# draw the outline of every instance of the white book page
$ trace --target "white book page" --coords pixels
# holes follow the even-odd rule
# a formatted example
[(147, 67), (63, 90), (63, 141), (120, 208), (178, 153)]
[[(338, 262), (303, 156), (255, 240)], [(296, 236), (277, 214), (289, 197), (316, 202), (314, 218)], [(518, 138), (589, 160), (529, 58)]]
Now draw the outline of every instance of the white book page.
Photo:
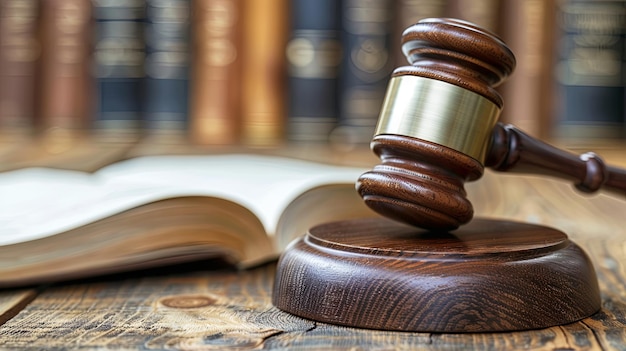
[(273, 234), (280, 216), (286, 206), (305, 190), (327, 183), (354, 183), (365, 169), (317, 164), (293, 159), (264, 156), (240, 155), (219, 155), (215, 156), (155, 156), (138, 158), (122, 162), (106, 167), (92, 175), (69, 171), (32, 168), (0, 174), (0, 245), (4, 245), (41, 238), (68, 230), (149, 202), (171, 197), (204, 195), (224, 198), (238, 203), (248, 208), (258, 216), (269, 234)]

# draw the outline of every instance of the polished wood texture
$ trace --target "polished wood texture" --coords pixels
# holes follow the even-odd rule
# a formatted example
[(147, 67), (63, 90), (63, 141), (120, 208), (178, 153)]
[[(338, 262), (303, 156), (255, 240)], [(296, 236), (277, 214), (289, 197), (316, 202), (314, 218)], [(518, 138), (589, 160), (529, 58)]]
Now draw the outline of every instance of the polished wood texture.
[(375, 136), (371, 143), (372, 150), (380, 158), (381, 163), (359, 177), (356, 187), (367, 206), (386, 217), (424, 228), (436, 230), (452, 230), (470, 221), (474, 214), (472, 203), (468, 200), (464, 186), (466, 180), (478, 179), (483, 173), (484, 168), (478, 161), (458, 151), (424, 140), (397, 135), (384, 134)]
[(590, 193), (603, 189), (626, 196), (626, 170), (606, 165), (602, 158), (592, 152), (588, 152), (581, 155), (577, 155), (557, 148), (533, 138), (512, 125), (497, 124), (492, 135), (492, 142), (486, 162), (486, 166), (498, 171), (513, 171), (553, 176), (574, 181), (576, 188), (581, 191)]
[(594, 269), (586, 254), (563, 233), (547, 227), (509, 221), (478, 219), (452, 233), (431, 232), (381, 218), (330, 223), (312, 228), (305, 236), (286, 251), (279, 261), (273, 302), (278, 308), (305, 318), (330, 323), (374, 329), (429, 332), (486, 332), (534, 329), (575, 322), (600, 310), (600, 297)]
[(208, 268), (199, 264), (149, 274), (144, 272), (61, 285), (36, 287), (28, 290), (0, 290), (0, 348), (12, 350), (70, 349), (93, 350), (245, 350), (256, 349), (279, 350), (526, 350), (623, 350), (626, 346), (626, 230), (623, 215), (626, 211), (626, 201), (605, 195), (584, 196), (572, 191), (569, 184), (554, 179), (517, 175), (505, 175), (486, 170), (482, 181), (467, 184), (468, 197), (475, 203), (476, 216), (490, 216), (518, 221), (532, 221), (564, 231), (588, 253), (595, 266), (602, 296), (602, 309), (592, 316), (573, 323), (537, 330), (490, 333), (425, 333), (385, 331), (345, 327), (304, 319), (282, 311), (272, 305), (271, 300), (275, 271), (275, 264), (244, 271)]
[[(497, 124), (493, 130), (485, 164), (459, 151), (430, 141), (397, 134), (379, 134), (374, 137), (371, 144), (372, 150), (381, 160), (380, 164), (361, 176), (357, 183), (357, 189), (367, 205), (384, 216), (423, 228), (439, 230), (451, 230), (469, 222), (473, 216), (473, 206), (466, 196), (464, 184), (482, 177), (485, 165), (501, 171), (516, 171), (563, 177), (575, 181), (579, 190), (589, 192), (604, 188), (626, 194), (626, 170), (608, 166), (593, 153), (586, 153), (580, 156), (570, 154), (528, 136), (514, 127)], [(439, 80), (471, 91), (488, 99), (499, 107), (503, 106), (502, 98), (494, 88), (505, 80), (512, 72), (515, 66), (515, 58), (503, 42), (495, 36), (471, 24), (451, 19), (426, 19), (408, 28), (402, 35), (403, 50), (411, 66), (396, 68), (394, 76), (415, 76)]]
[(438, 80), (464, 88), (486, 97), (500, 107), (504, 106), (502, 98), (494, 88), (503, 82), (514, 70), (516, 63), (515, 56), (506, 45), (499, 38), (487, 31), (468, 22), (447, 18), (442, 19), (430, 18), (421, 21), (405, 30), (401, 39), (403, 52), (411, 66), (400, 67), (393, 71), (393, 75), (413, 75)]
[[(374, 137), (371, 144), (372, 150), (381, 160), (381, 164), (361, 176), (357, 183), (357, 190), (369, 207), (387, 217), (424, 228), (446, 230), (455, 229), (471, 220), (473, 213), (472, 203), (465, 197), (464, 182), (482, 177), (484, 167), (479, 161), (456, 150), (429, 141), (401, 135), (380, 134)], [(494, 87), (503, 82), (515, 67), (515, 57), (503, 42), (495, 36), (471, 24), (451, 19), (426, 19), (410, 27), (403, 33), (402, 40), (403, 50), (411, 66), (396, 68), (394, 76), (410, 75), (438, 80), (464, 88), (484, 96), (501, 108), (503, 104), (501, 97)]]

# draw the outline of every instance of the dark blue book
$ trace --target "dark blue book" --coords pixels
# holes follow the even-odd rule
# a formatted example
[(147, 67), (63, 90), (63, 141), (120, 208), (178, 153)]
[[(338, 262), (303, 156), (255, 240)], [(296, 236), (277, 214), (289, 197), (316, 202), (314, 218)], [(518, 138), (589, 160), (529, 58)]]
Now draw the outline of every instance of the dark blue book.
[(189, 44), (190, 22), (190, 0), (146, 0), (146, 20), (144, 37), (146, 53), (144, 91), (144, 126), (149, 134), (156, 133), (183, 132), (187, 129), (189, 90)]
[(626, 70), (626, 1), (592, 1), (569, 0), (561, 2), (558, 11), (560, 29), (558, 47), (558, 61), (556, 66), (557, 88), (557, 111), (558, 119), (555, 132), (555, 136), (567, 139), (619, 139), (624, 137), (624, 105)]
[(341, 58), (340, 13), (341, 3), (335, 0), (294, 0), (291, 4), (290, 20), (291, 18), (290, 37), (287, 47), (288, 79), (288, 140), (303, 142), (327, 142), (331, 131), (336, 127), (339, 113), (338, 106), (338, 71)]
[(333, 133), (331, 141), (337, 143), (358, 144), (369, 143), (373, 135), (392, 69), (394, 56), (391, 52), (392, 45), (393, 19), (394, 2), (389, 0), (372, 1), (366, 0), (342, 0), (342, 41), (344, 50), (340, 78), (340, 113), (339, 126)]
[(94, 70), (96, 85), (96, 117), (94, 124), (96, 131), (103, 132), (112, 131), (108, 135), (119, 137), (127, 134), (134, 135), (140, 130), (142, 110), (142, 87), (144, 75), (144, 68), (145, 52), (143, 34), (145, 15), (145, 3), (141, 1), (98, 0), (93, 2), (93, 13), (95, 24)]

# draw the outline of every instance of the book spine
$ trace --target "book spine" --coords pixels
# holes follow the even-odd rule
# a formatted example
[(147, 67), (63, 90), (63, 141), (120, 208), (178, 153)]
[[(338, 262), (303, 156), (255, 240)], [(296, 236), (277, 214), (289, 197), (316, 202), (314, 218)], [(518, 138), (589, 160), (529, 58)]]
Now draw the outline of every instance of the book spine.
[(267, 0), (263, 1), (243, 1), (242, 58), (241, 118), (242, 136), (242, 142), (247, 145), (255, 147), (273, 146), (281, 143), (284, 139), (284, 131), (286, 108), (285, 100), (286, 76), (285, 48), (287, 40), (288, 26), (288, 2), (284, 0)]
[(331, 131), (336, 127), (338, 118), (338, 71), (341, 58), (340, 23), (340, 3), (335, 0), (296, 0), (291, 3), (290, 20), (291, 18), (290, 37), (286, 50), (287, 62), (288, 88), (288, 128), (287, 135), (289, 140), (300, 142), (327, 142)]
[(5, 0), (0, 2), (0, 130), (2, 138), (8, 140), (14, 137), (21, 137), (32, 134), (34, 127), (35, 86), (37, 64), (40, 57), (40, 44), (37, 32), (39, 9), (39, 0)]
[(394, 67), (406, 66), (408, 63), (406, 58), (401, 49), (401, 43), (400, 39), (405, 29), (422, 19), (429, 18), (433, 18), (446, 17), (447, 13), (448, 0), (396, 0), (395, 3), (392, 42), (392, 54), (394, 62)]
[(145, 64), (144, 101), (144, 111), (143, 116), (146, 133), (151, 135), (168, 136), (181, 136), (186, 132), (187, 126), (189, 91), (189, 42), (190, 20), (190, 0), (146, 0), (146, 21), (144, 34), (146, 55)]
[(190, 134), (193, 142), (200, 145), (225, 145), (236, 144), (239, 140), (240, 79), (241, 45), (240, 40), (242, 23), (241, 18), (242, 2), (237, 0), (193, 0), (192, 5), (192, 68), (191, 91)]
[(141, 0), (134, 0), (125, 2), (114, 0), (100, 0), (92, 2), (96, 27), (94, 55), (96, 86), (96, 94), (97, 99), (94, 126), (96, 134), (123, 141), (136, 139), (141, 127), (142, 103), (142, 84), (144, 76), (145, 49), (143, 35), (143, 29), (145, 17), (145, 2)]
[(342, 39), (344, 50), (341, 67), (340, 82), (340, 115), (339, 126), (332, 132), (331, 143), (343, 147), (352, 147), (352, 145), (369, 143), (373, 135), (383, 101), (386, 88), (393, 66), (393, 61), (390, 54), (393, 23), (393, 2), (388, 0), (375, 1), (363, 0), (342, 0)]
[(71, 141), (81, 135), (87, 126), (89, 103), (91, 97), (90, 86), (91, 20), (91, 5), (83, 0), (47, 0), (42, 2), (41, 29), (42, 52), (38, 99), (38, 115), (43, 139), (48, 147), (56, 148), (71, 145)]
[(624, 136), (624, 86), (626, 11), (625, 1), (583, 1), (567, 0), (559, 2), (558, 13), (560, 28), (559, 41), (557, 46), (560, 50), (556, 67), (557, 85), (557, 112), (558, 120), (554, 136), (567, 140), (600, 139), (618, 139)]
[(550, 129), (550, 106), (553, 92), (554, 42), (556, 4), (554, 0), (528, 0), (524, 1), (510, 0), (504, 0), (501, 5), (502, 17), (500, 35), (517, 57), (517, 64), (514, 74), (499, 88), (504, 100), (504, 107), (500, 121), (507, 123), (512, 123), (530, 135), (544, 139), (548, 137), (547, 133)]

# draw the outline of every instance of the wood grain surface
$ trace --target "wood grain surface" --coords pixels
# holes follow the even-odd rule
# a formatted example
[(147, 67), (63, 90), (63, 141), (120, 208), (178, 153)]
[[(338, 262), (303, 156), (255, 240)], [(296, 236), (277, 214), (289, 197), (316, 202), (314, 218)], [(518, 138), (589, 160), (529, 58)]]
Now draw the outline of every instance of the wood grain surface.
[(549, 227), (511, 221), (476, 218), (467, 225), (449, 233), (428, 231), (383, 218), (367, 218), (332, 222), (313, 227), (303, 238), (287, 248), (278, 262), (272, 302), (280, 309), (305, 318), (340, 325), (385, 330), (444, 333), (510, 331), (536, 329), (571, 323), (592, 315), (600, 309), (601, 299), (594, 269), (585, 253), (563, 233)]
[(499, 174), (487, 171), (482, 180), (467, 184), (468, 196), (474, 203), (477, 214), (484, 217), (505, 218), (549, 225), (565, 232), (588, 253), (594, 263), (599, 280), (602, 299), (602, 311), (579, 322), (551, 328), (518, 332), (475, 334), (448, 334), (392, 332), (342, 327), (302, 319), (280, 311), (270, 303), (275, 270), (274, 264), (240, 272), (225, 268), (198, 264), (169, 270), (112, 277), (25, 290), (0, 292), (0, 312), (4, 323), (0, 328), (0, 350), (78, 349), (118, 350), (122, 349), (175, 350), (267, 349), (282, 350), (292, 349), (379, 350), (527, 349), (532, 350), (625, 350), (626, 343), (626, 200), (606, 195), (584, 196), (575, 192), (571, 185), (552, 179)]

